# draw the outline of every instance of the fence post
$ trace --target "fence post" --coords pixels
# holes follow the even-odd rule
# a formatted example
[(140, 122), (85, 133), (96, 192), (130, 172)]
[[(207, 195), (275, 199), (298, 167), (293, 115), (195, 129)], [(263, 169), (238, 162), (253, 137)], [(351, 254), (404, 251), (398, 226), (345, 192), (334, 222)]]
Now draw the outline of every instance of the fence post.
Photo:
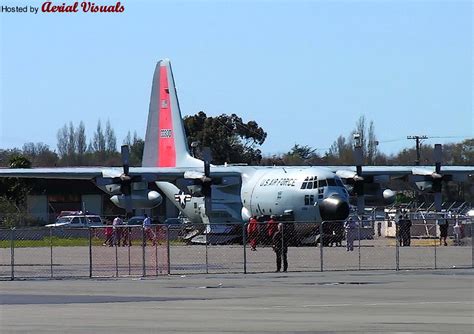
[(395, 224), (396, 233), (395, 237), (396, 249), (396, 271), (399, 271), (399, 226), (397, 221)]
[(471, 216), (469, 222), (470, 220), (471, 234), (470, 233), (471, 241), (471, 253), (472, 251), (471, 258), (471, 263), (472, 261), (471, 267), (474, 268), (474, 243), (472, 242), (473, 238), (474, 230), (474, 226), (473, 222), (474, 218), (472, 217)]
[(247, 260), (246, 247), (247, 241), (246, 234), (247, 224), (245, 223), (243, 223), (242, 234), (243, 246), (244, 264), (244, 274), (247, 274)]
[(439, 240), (435, 239), (434, 240), (434, 269), (437, 269), (437, 241)]
[(142, 276), (145, 277), (146, 275), (146, 253), (145, 255), (146, 249), (146, 240), (145, 229), (146, 228), (142, 227)]
[[(208, 268), (208, 233), (205, 233), (205, 258), (206, 274), (208, 274), (209, 273)], [(205, 231), (206, 232), (208, 232), (207, 227)]]
[(324, 222), (321, 222), (320, 227), (320, 239), (319, 237), (320, 245), (320, 270), (321, 272), (325, 271), (322, 269), (324, 268), (323, 263), (323, 226)]
[(14, 254), (15, 242), (15, 227), (12, 227), (11, 230), (11, 240), (10, 238), (11, 244), (11, 280), (13, 281), (15, 278), (14, 268), (15, 262)]
[(126, 230), (127, 235), (127, 239), (126, 239), (128, 243), (127, 245), (128, 257), (128, 275), (131, 276), (131, 250), (132, 234), (133, 231), (131, 227), (127, 227)]
[(92, 246), (92, 234), (93, 228), (91, 227), (89, 227), (89, 264), (89, 278), (92, 278), (93, 276), (93, 263)]
[(53, 238), (53, 228), (50, 227), (49, 229), (50, 245), (50, 277), (53, 278)]
[(361, 225), (363, 222), (363, 220), (361, 219), (359, 220), (358, 229), (358, 268), (359, 272), (361, 269), (361, 235), (360, 233)]
[[(119, 277), (118, 266), (118, 247), (120, 247), (120, 239), (117, 237), (114, 238), (115, 248), (115, 277)], [(119, 235), (120, 231), (120, 227), (116, 227), (116, 230), (114, 230), (114, 235), (117, 236)]]
[(158, 224), (155, 228), (155, 238), (154, 242), (155, 250), (155, 276), (158, 276), (158, 269), (159, 265), (158, 256), (158, 251), (159, 235), (159, 231), (160, 227)]
[(171, 261), (170, 260), (170, 245), (169, 228), (169, 224), (166, 229), (166, 233), (167, 247), (167, 274), (169, 275), (171, 274), (170, 265)]

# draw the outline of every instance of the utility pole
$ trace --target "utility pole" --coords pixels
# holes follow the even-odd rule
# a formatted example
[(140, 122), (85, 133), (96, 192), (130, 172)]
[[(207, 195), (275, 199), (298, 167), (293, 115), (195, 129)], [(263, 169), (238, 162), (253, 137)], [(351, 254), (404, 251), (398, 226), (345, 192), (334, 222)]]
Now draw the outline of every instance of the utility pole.
[(419, 166), (420, 164), (420, 152), (421, 140), (425, 139), (429, 139), (428, 138), (426, 135), (418, 136), (420, 135), (415, 135), (413, 136), (407, 136), (407, 139), (412, 139), (416, 140), (416, 151), (417, 157), (415, 161), (415, 165)]

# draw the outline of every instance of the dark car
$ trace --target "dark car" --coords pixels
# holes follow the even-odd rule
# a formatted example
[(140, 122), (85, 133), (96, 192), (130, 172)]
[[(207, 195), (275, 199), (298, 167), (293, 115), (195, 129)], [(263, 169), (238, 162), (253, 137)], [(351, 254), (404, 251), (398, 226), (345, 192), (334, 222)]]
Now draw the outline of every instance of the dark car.
[(125, 223), (128, 225), (143, 225), (143, 222), (145, 218), (144, 216), (133, 216)]

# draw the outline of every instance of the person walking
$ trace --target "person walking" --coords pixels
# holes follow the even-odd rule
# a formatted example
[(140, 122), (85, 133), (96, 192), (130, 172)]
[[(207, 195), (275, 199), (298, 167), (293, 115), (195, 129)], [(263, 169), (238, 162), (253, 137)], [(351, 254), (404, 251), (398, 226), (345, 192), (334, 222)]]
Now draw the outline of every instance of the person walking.
[(257, 240), (258, 234), (258, 224), (255, 214), (249, 221), (249, 223), (247, 227), (247, 231), (250, 245), (252, 251), (256, 251)]
[(274, 234), (278, 229), (278, 223), (276, 219), (276, 216), (272, 215), (271, 215), (270, 219), (267, 223), (267, 233), (268, 239), (271, 243)]
[(357, 225), (355, 221), (354, 221), (352, 217), (351, 217), (344, 223), (344, 227), (346, 239), (346, 251), (353, 251), (354, 249), (353, 243), (354, 243), (355, 236)]
[(395, 222), (396, 230), (396, 235), (397, 241), (400, 247), (403, 246), (403, 240), (402, 236), (404, 221), (403, 216), (404, 215), (400, 214)]
[(156, 244), (156, 238), (155, 234), (152, 229), (151, 223), (151, 218), (146, 214), (144, 214), (143, 226), (144, 234), (144, 246), (148, 245), (147, 244), (147, 240), (148, 240), (152, 241), (152, 245), (155, 246)]
[(411, 243), (411, 229), (412, 223), (407, 213), (404, 216), (402, 228), (402, 236), (403, 246), (407, 246), (409, 247)]
[(131, 227), (125, 225), (128, 225), (128, 221), (126, 224), (124, 222), (124, 227), (122, 229), (122, 245), (123, 247), (130, 246), (128, 247), (132, 246), (131, 239)]
[(441, 218), (443, 219), (439, 219), (438, 222), (440, 233), (440, 247), (442, 243), (443, 241), (444, 246), (447, 246), (447, 239), (449, 223), (447, 218)]
[(107, 246), (112, 247), (113, 245), (113, 229), (111, 221), (108, 219), (107, 218), (106, 225), (107, 225), (105, 228), (105, 239), (103, 245), (103, 246)]
[(461, 241), (462, 235), (461, 226), (457, 220), (456, 218), (456, 222), (453, 228), (453, 230), (455, 238), (455, 245), (459, 246), (461, 245)]
[(276, 272), (280, 272), (283, 261), (283, 272), (286, 272), (288, 268), (287, 251), (288, 253), (288, 237), (284, 233), (284, 227), (282, 223), (278, 223), (277, 230), (273, 235), (272, 240), (272, 247), (276, 255)]
[(113, 227), (114, 241), (114, 245), (119, 246), (120, 246), (121, 239), (122, 235), (122, 229), (123, 221), (120, 216), (117, 216), (113, 221)]

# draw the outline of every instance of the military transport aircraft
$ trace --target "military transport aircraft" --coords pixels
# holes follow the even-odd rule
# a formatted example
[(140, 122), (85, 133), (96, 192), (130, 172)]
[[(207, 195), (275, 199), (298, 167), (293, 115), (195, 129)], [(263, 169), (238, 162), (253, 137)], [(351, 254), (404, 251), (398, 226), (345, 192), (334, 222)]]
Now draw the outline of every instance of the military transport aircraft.
[(408, 178), (414, 182), (422, 182), (425, 187), (432, 187), (440, 206), (442, 181), (451, 180), (464, 180), (474, 172), (474, 166), (462, 167), (441, 167), (441, 146), (437, 146), (436, 151), (438, 155), (436, 166), (404, 166), (394, 167), (378, 166), (362, 167), (359, 149), (357, 166), (346, 166), (318, 167), (276, 166), (270, 167), (233, 165), (211, 166), (209, 150), (204, 150), (204, 161), (190, 156), (170, 62), (166, 59), (158, 62), (154, 73), (143, 157), (142, 167), (129, 167), (128, 146), (122, 146), (123, 167), (111, 168), (91, 167), (61, 168), (0, 169), (0, 177), (68, 179), (80, 179), (89, 180), (110, 195), (113, 203), (131, 213), (134, 208), (150, 209), (162, 203), (162, 195), (149, 187), (154, 182), (165, 196), (171, 200), (181, 212), (193, 222), (205, 222), (216, 223), (246, 221), (253, 215), (280, 215), (289, 217), (295, 221), (308, 221), (315, 222), (347, 219), (350, 212), (348, 186), (357, 197), (359, 212), (363, 209), (365, 198), (370, 197), (380, 204), (389, 204), (394, 201), (395, 192), (383, 188), (383, 184), (391, 178)]

